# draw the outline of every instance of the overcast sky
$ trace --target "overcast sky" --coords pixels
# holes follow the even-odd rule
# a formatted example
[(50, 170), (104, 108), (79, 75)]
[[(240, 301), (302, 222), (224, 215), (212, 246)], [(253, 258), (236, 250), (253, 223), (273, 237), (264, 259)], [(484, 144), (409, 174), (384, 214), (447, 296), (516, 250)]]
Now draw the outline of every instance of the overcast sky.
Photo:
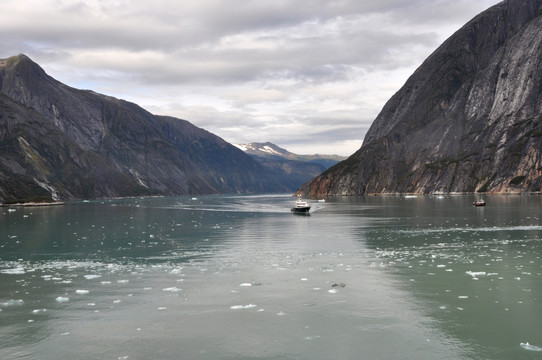
[(152, 113), (185, 119), (233, 143), (271, 142), (299, 154), (319, 153), (349, 155), (360, 147), (365, 133), (385, 103), (401, 86), (426, 57), (454, 32), (480, 12), (500, 1), (493, 0), (153, 0), (2, 0), (0, 15), (0, 59), (24, 52), (58, 80), (76, 88), (89, 89), (137, 103)]

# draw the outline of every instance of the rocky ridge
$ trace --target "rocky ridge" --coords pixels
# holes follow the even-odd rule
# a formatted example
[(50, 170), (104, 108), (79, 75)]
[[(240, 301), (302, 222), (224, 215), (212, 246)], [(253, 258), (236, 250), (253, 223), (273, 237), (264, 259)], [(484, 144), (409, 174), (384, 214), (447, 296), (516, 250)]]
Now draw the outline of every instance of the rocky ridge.
[(298, 192), (315, 195), (360, 195), (367, 194), (477, 192), (506, 193), (539, 192), (542, 187), (542, 0), (507, 0), (488, 9), (466, 24), (439, 47), (414, 73), (405, 84), (386, 104), (370, 128), (360, 149), (353, 155), (302, 186)]
[(135, 104), (93, 92), (75, 89), (56, 81), (25, 55), (0, 60), (0, 202), (111, 197), (121, 196), (275, 192), (288, 190), (255, 160), (224, 140), (184, 120), (151, 114)]

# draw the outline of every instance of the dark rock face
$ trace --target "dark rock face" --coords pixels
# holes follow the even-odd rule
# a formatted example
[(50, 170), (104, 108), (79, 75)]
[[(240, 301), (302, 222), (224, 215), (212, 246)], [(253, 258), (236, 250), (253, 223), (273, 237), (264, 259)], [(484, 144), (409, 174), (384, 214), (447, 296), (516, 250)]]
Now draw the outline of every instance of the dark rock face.
[(540, 191), (542, 187), (542, 0), (507, 0), (485, 11), (464, 26), (435, 51), (415, 72), (398, 92), (389, 100), (370, 128), (360, 149), (348, 159), (338, 164), (311, 181), (303, 185), (300, 192), (318, 195), (355, 195), (383, 193), (488, 192), (502, 193)]
[(281, 184), (274, 181), (260, 164), (240, 150), (218, 137), (183, 120), (153, 115), (134, 104), (88, 91), (73, 89), (49, 77), (39, 66), (22, 54), (8, 59), (0, 60), (0, 201), (16, 201), (37, 198), (69, 199), (121, 196), (273, 192), (286, 190)]

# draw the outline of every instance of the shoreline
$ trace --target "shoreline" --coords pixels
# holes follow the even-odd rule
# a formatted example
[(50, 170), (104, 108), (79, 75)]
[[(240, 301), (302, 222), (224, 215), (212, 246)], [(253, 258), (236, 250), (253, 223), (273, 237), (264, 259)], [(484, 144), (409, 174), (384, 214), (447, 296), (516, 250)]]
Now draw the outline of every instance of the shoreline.
[(38, 207), (47, 206), (55, 206), (64, 205), (67, 203), (58, 201), (56, 202), (45, 203), (35, 202), (22, 203), (6, 204), (0, 204), (0, 207), (23, 207), (34, 206)]

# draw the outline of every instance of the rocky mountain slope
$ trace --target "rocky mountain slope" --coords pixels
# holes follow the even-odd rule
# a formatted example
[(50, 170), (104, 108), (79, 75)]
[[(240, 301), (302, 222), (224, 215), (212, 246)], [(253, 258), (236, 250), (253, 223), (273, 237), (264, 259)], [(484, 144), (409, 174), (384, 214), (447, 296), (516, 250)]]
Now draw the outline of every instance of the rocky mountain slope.
[(292, 153), (270, 142), (262, 143), (255, 143), (235, 145), (239, 148), (251, 156), (269, 171), (275, 175), (277, 179), (280, 179), (281, 183), (289, 188), (291, 192), (295, 191), (305, 182), (316, 176), (345, 158), (337, 155), (322, 155), (318, 154), (312, 155), (300, 155)]
[(354, 195), (380, 193), (488, 192), (496, 193), (540, 191), (542, 186), (542, 0), (507, 0), (490, 8), (473, 19), (442, 44), (414, 73), (400, 90), (389, 100), (371, 126), (360, 149), (352, 156), (301, 187), (300, 192), (312, 194)]
[(92, 92), (73, 89), (48, 76), (39, 66), (23, 55), (0, 60), (0, 202), (6, 202), (36, 199), (63, 199), (145, 195), (276, 192), (287, 190), (254, 159), (220, 138), (183, 120), (151, 114), (135, 104)]

